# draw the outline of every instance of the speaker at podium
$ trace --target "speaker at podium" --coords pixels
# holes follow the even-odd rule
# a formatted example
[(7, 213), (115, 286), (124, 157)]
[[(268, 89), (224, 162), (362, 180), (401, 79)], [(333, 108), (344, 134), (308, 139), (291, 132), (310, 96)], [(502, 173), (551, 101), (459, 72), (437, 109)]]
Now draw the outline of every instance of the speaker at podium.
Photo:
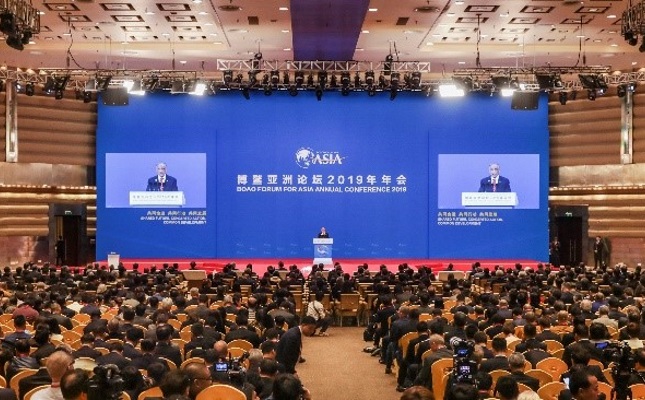
[(333, 265), (332, 256), (333, 238), (321, 238), (317, 237), (313, 239), (314, 253), (314, 257), (313, 264)]

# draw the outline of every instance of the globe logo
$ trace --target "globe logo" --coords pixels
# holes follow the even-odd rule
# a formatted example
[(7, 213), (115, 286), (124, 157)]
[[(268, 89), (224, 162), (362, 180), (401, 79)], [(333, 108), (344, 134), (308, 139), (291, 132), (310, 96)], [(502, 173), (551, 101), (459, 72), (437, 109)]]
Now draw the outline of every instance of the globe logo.
[(314, 160), (315, 153), (312, 149), (303, 147), (296, 151), (295, 156), (297, 165), (304, 169), (309, 168)]

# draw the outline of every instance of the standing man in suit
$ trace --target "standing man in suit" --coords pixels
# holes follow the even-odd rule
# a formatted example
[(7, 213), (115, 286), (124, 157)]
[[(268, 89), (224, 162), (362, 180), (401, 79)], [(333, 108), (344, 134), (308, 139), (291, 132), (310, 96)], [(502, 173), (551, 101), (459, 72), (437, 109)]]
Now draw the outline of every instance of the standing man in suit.
[(498, 163), (493, 163), (489, 165), (489, 176), (481, 179), (480, 183), (479, 192), (511, 192), (510, 181), (509, 179), (500, 175), (500, 167)]
[(322, 227), (318, 235), (318, 238), (329, 238), (330, 236), (328, 232), (327, 232), (325, 227)]
[(312, 317), (306, 316), (302, 318), (300, 325), (289, 329), (283, 334), (278, 343), (277, 348), (276, 360), (285, 366), (286, 372), (292, 374), (296, 373), (295, 367), (299, 360), (301, 355), (302, 345), (302, 335), (309, 336), (313, 335), (316, 329), (316, 320)]
[(165, 163), (161, 162), (156, 165), (157, 175), (150, 178), (148, 180), (146, 191), (178, 191), (177, 179), (171, 176), (167, 175), (167, 167)]

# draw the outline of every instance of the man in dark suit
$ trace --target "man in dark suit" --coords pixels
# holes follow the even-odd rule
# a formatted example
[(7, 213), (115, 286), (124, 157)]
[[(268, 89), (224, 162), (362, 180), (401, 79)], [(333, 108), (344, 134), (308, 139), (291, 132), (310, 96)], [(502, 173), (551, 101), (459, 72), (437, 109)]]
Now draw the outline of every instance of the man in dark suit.
[(510, 370), (509, 362), (506, 355), (507, 347), (507, 343), (505, 339), (496, 337), (492, 339), (492, 347), (495, 354), (493, 358), (482, 361), (480, 368), (481, 371), (489, 373), (494, 370), (500, 369), (503, 370)]
[(173, 177), (166, 174), (167, 167), (165, 163), (161, 162), (162, 163), (158, 163), (156, 167), (157, 175), (152, 177), (148, 179), (146, 191), (178, 191), (177, 179)]
[(94, 349), (94, 339), (95, 341), (94, 335), (90, 334), (85, 334), (80, 338), (81, 347), (77, 350), (73, 351), (72, 354), (75, 358), (86, 357), (96, 359), (102, 355), (98, 350)]
[(489, 164), (489, 176), (481, 179), (480, 183), (479, 192), (511, 192), (510, 181), (508, 178), (499, 175), (500, 171), (499, 164), (495, 163)]
[(514, 353), (509, 356), (508, 361), (510, 366), (511, 376), (517, 381), (515, 382), (521, 383), (527, 386), (536, 392), (539, 388), (540, 384), (538, 379), (532, 377), (524, 374), (525, 361), (525, 357), (520, 353)]
[(295, 367), (300, 358), (302, 343), (302, 335), (308, 336), (312, 336), (316, 328), (316, 322), (314, 318), (309, 316), (306, 316), (302, 318), (300, 325), (289, 329), (282, 336), (277, 347), (277, 351), (276, 360), (285, 366), (286, 372), (291, 374), (295, 373)]
[(325, 227), (322, 227), (321, 230), (318, 235), (318, 238), (329, 238), (330, 236), (328, 232), (327, 232)]
[(97, 358), (96, 361), (98, 365), (104, 365), (113, 364), (117, 366), (119, 370), (123, 370), (131, 362), (123, 356), (123, 344), (119, 343), (111, 343), (109, 348), (110, 352)]
[(164, 324), (157, 327), (156, 332), (158, 342), (155, 350), (155, 354), (159, 357), (163, 357), (168, 359), (175, 363), (178, 368), (179, 368), (182, 362), (181, 352), (179, 348), (171, 344), (170, 342), (172, 335), (173, 327), (168, 324)]
[(241, 314), (236, 317), (236, 321), (237, 329), (232, 329), (227, 333), (224, 340), (228, 343), (234, 340), (239, 339), (245, 340), (251, 343), (254, 348), (258, 348), (261, 343), (261, 339), (255, 331), (247, 327), (248, 323), (248, 319), (245, 315)]

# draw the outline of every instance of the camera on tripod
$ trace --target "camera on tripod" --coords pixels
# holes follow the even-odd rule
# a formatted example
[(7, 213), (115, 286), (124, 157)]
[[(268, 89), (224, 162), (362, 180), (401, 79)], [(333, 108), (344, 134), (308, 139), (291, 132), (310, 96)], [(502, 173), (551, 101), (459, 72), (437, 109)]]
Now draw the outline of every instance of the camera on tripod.
[(104, 365), (95, 367), (93, 371), (94, 375), (89, 379), (87, 387), (87, 400), (119, 400), (124, 388), (124, 382), (120, 374), (119, 368), (113, 364)]
[[(617, 342), (603, 342), (603, 362), (606, 364), (613, 363), (611, 371), (612, 377), (616, 385), (612, 391), (612, 400), (624, 400), (632, 398), (628, 384), (631, 375), (635, 370), (636, 359), (629, 345), (625, 343)], [(596, 344), (597, 349), (598, 347), (600, 343)]]
[(472, 357), (475, 349), (474, 342), (470, 341), (467, 341), (457, 337), (453, 337), (450, 341), (450, 344), (453, 349), (453, 359), (452, 384), (464, 383), (476, 385), (477, 362)]
[(245, 380), (246, 370), (243, 365), (243, 363), (249, 356), (249, 352), (244, 352), (241, 356), (237, 357), (233, 357), (229, 352), (229, 356), (228, 360), (220, 361), (215, 364), (215, 372), (226, 372), (232, 384), (243, 384)]

